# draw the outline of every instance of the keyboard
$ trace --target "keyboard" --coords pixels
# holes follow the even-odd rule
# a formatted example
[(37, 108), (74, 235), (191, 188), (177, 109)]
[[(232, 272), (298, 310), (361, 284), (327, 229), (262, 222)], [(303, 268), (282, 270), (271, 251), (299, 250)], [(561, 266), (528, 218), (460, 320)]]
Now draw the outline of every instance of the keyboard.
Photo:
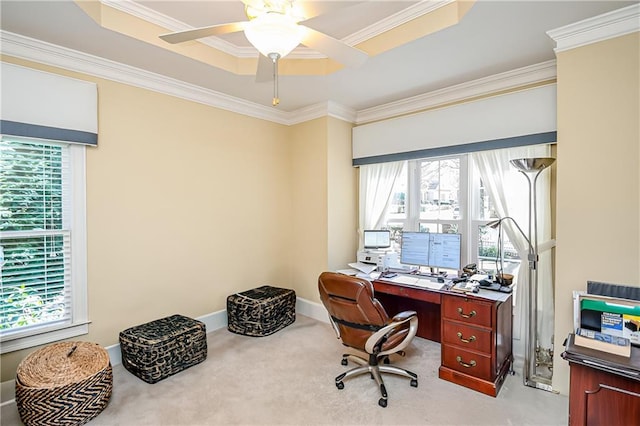
[(431, 279), (422, 277), (399, 275), (388, 279), (390, 281), (395, 283), (414, 286), (419, 287), (440, 290), (445, 284), (437, 282), (437, 279)]
[(417, 283), (416, 284), (417, 286), (431, 289), (440, 290), (445, 284), (446, 283), (442, 283), (428, 279), (419, 279)]
[(398, 275), (389, 279), (390, 281), (395, 283), (411, 285), (416, 284), (419, 279), (418, 278), (413, 276)]

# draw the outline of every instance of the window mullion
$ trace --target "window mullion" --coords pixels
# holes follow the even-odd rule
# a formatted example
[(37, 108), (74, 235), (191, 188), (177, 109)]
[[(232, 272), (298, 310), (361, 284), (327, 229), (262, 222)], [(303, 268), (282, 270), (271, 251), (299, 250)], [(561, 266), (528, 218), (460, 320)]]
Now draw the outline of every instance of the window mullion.
[(419, 227), (420, 209), (420, 192), (421, 178), (420, 173), (419, 160), (410, 160), (408, 163), (408, 198), (407, 217), (406, 230), (411, 231), (418, 231)]

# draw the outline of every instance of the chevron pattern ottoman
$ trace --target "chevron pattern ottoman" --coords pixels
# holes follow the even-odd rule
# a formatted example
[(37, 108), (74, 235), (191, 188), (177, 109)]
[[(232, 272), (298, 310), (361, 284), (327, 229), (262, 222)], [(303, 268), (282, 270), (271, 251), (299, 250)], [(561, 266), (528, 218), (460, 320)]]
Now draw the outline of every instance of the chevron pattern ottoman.
[(112, 369), (107, 351), (95, 343), (85, 342), (61, 342), (44, 347), (28, 355), (18, 366), (16, 380), (16, 402), (20, 418), (26, 426), (82, 425), (94, 418), (105, 409), (112, 393), (113, 381)]
[(171, 375), (204, 361), (207, 356), (206, 326), (203, 322), (178, 314), (133, 327), (119, 333), (119, 339), (123, 366), (131, 373), (148, 383), (155, 383)]
[(260, 287), (228, 296), (227, 301), (228, 330), (237, 334), (259, 337), (270, 335), (293, 323), (295, 319), (296, 294), (294, 290), (265, 285)]

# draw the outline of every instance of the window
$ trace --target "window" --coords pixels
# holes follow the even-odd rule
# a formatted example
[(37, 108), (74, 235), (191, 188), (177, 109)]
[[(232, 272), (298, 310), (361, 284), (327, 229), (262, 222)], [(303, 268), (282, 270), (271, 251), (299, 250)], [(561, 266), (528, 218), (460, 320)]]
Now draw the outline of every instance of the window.
[(42, 344), (87, 333), (85, 197), (84, 146), (32, 140), (3, 136), (0, 142), (0, 333), (2, 353)]
[[(476, 263), (480, 269), (490, 273), (495, 273), (497, 268), (496, 259), (498, 252), (498, 231), (484, 226), (489, 222), (498, 218), (493, 201), (484, 186), (478, 170), (470, 153), (451, 156), (411, 160), (405, 162), (401, 174), (395, 181), (386, 215), (385, 228), (391, 230), (395, 249), (398, 250), (402, 230), (441, 233), (459, 233), (463, 235), (462, 264)], [(520, 257), (503, 233), (503, 253), (505, 272), (513, 273), (520, 265)], [(526, 181), (520, 178), (521, 191), (525, 197), (527, 192)], [(526, 198), (522, 201), (526, 204)]]

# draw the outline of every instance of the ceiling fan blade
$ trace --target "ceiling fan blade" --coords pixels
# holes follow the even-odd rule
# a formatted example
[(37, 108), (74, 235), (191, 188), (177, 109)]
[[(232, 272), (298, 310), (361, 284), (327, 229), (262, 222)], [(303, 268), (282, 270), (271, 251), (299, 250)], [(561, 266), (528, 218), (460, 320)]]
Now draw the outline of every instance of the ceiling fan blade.
[(260, 54), (258, 59), (258, 63), (256, 75), (256, 82), (260, 83), (263, 82), (269, 82), (274, 80), (274, 69), (273, 60), (261, 54)]
[(368, 59), (368, 55), (364, 52), (326, 34), (303, 25), (299, 25), (304, 29), (304, 34), (301, 43), (308, 47), (318, 51), (326, 55), (330, 58), (348, 67), (359, 67)]
[(242, 31), (243, 31), (247, 22), (245, 21), (240, 22), (221, 24), (198, 28), (182, 31), (164, 34), (158, 36), (165, 41), (174, 44), (206, 37), (215, 35), (219, 35)]

